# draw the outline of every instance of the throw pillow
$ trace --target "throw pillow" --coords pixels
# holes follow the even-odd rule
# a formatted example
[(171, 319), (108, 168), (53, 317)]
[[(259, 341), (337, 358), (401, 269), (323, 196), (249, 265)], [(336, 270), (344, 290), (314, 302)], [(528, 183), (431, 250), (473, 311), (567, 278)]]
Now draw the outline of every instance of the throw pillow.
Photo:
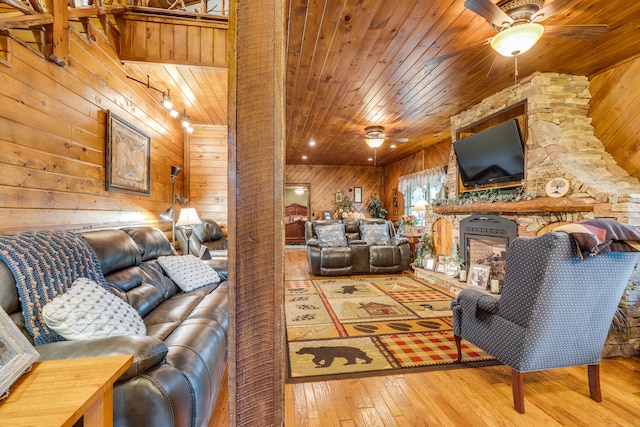
[(361, 240), (365, 241), (370, 245), (381, 246), (385, 246), (390, 245), (390, 239), (389, 230), (387, 224), (364, 224), (360, 226)]
[(330, 224), (315, 227), (315, 231), (318, 238), (322, 247), (347, 247), (347, 241), (345, 233), (345, 228), (344, 224), (340, 223)]
[(46, 325), (67, 340), (83, 340), (125, 335), (146, 335), (146, 328), (141, 317), (133, 307), (92, 280), (85, 278), (77, 278), (71, 287), (62, 294), (57, 295), (54, 299), (44, 306), (42, 312)]
[(167, 274), (176, 284), (182, 291), (187, 292), (209, 285), (220, 283), (220, 278), (217, 272), (210, 266), (196, 256), (191, 254), (182, 256), (163, 256), (158, 258), (159, 263)]

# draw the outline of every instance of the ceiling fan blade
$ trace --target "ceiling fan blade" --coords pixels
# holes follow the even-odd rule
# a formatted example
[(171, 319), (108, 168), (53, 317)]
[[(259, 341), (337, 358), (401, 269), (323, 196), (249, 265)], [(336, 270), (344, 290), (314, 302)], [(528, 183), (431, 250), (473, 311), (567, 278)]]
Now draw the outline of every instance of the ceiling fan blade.
[(464, 7), (479, 15), (485, 19), (491, 24), (499, 28), (504, 27), (507, 22), (506, 28), (507, 27), (514, 22), (512, 18), (503, 11), (494, 3), (489, 0), (468, 0), (464, 3)]
[(386, 137), (386, 135), (384, 139), (387, 141), (402, 142), (408, 142), (409, 140), (409, 138), (400, 138)]
[(545, 26), (544, 36), (555, 38), (569, 38), (574, 39), (589, 40), (598, 38), (608, 31), (608, 25), (604, 24), (599, 25), (571, 25), (549, 26)]
[(555, 0), (550, 3), (546, 4), (545, 6), (531, 16), (531, 22), (540, 22), (555, 14), (558, 11), (563, 9), (571, 3), (575, 2), (577, 0)]
[(477, 43), (473, 44), (461, 49), (442, 55), (436, 57), (426, 62), (428, 66), (435, 65), (445, 60), (450, 58), (464, 53), (468, 51), (477, 49), (485, 45), (489, 44), (493, 37), (487, 39)]

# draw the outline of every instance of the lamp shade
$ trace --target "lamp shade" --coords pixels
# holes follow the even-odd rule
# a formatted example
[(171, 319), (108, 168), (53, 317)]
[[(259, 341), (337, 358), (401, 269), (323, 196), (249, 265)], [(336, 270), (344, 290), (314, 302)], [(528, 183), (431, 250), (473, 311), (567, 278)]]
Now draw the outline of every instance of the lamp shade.
[(516, 56), (525, 52), (532, 48), (544, 33), (544, 27), (536, 23), (531, 23), (514, 26), (504, 30), (497, 34), (491, 41), (492, 48), (502, 55), (507, 57), (512, 56)]
[(170, 207), (160, 215), (161, 217), (162, 218), (166, 220), (173, 221), (175, 212), (173, 207)]
[(171, 177), (173, 178), (177, 177), (182, 170), (182, 168), (174, 165), (172, 165), (171, 168)]
[(416, 202), (412, 209), (414, 211), (419, 211), (423, 212), (426, 211), (426, 207), (428, 204), (426, 200), (423, 199), (417, 202)]
[(369, 147), (373, 148), (377, 148), (381, 146), (383, 144), (384, 140), (383, 138), (367, 138), (365, 141)]
[(202, 223), (200, 219), (195, 208), (183, 208), (180, 212), (179, 218), (175, 226), (188, 226)]

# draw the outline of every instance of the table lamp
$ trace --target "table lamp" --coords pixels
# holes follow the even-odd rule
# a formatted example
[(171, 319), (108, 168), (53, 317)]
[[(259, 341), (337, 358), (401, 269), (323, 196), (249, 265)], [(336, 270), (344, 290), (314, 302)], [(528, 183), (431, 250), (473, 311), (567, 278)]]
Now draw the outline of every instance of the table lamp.
[(187, 242), (187, 256), (190, 252), (190, 237), (192, 233), (192, 226), (197, 224), (201, 224), (202, 221), (199, 217), (195, 208), (181, 208), (179, 219), (175, 225), (176, 226), (184, 227), (185, 234)]

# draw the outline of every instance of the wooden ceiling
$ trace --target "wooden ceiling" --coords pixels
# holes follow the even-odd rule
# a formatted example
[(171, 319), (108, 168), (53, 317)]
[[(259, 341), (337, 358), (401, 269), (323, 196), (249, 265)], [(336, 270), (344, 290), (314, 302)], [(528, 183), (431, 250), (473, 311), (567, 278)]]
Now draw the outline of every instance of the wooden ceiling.
[[(364, 142), (364, 126), (383, 125), (388, 136), (410, 138), (409, 142), (392, 149), (387, 141), (377, 151), (377, 165), (383, 165), (450, 138), (450, 117), (514, 83), (514, 59), (499, 56), (486, 44), (434, 65), (427, 65), (429, 60), (485, 40), (496, 33), (485, 20), (464, 7), (464, 0), (318, 0), (289, 0), (287, 36), (288, 49), (286, 82), (287, 164), (366, 165), (373, 152)], [(544, 25), (609, 24), (609, 31), (599, 39), (586, 41), (543, 37), (532, 49), (518, 58), (519, 77), (524, 78), (536, 71), (567, 73), (592, 76), (640, 55), (640, 2), (624, 0), (574, 0), (543, 21)], [(487, 75), (495, 58), (496, 62), (491, 77)], [(312, 139), (317, 145), (308, 146)]]
[[(487, 97), (514, 84), (514, 60), (496, 54), (484, 41), (496, 34), (487, 21), (464, 7), (464, 0), (287, 0), (286, 110), (287, 164), (340, 165), (369, 166), (373, 150), (364, 143), (364, 127), (371, 125), (384, 125), (387, 136), (409, 138), (410, 142), (398, 144), (396, 149), (387, 141), (377, 151), (377, 165), (384, 165), (443, 141), (450, 141), (450, 118)], [(640, 1), (618, 0), (552, 0), (564, 4), (544, 21), (543, 25), (609, 24), (609, 31), (597, 40), (578, 40), (543, 37), (533, 48), (518, 58), (519, 77), (524, 78), (537, 71), (568, 73), (591, 77), (620, 64), (640, 56)], [(173, 100), (180, 112), (185, 110), (194, 124), (227, 125), (227, 69), (147, 63), (125, 63), (125, 69), (131, 77), (145, 81), (149, 75), (150, 84), (162, 90), (169, 89)], [(464, 53), (434, 64), (428, 64), (431, 59), (475, 45)], [(15, 15), (15, 9), (3, 4), (0, 8), (0, 24), (8, 12)]]

